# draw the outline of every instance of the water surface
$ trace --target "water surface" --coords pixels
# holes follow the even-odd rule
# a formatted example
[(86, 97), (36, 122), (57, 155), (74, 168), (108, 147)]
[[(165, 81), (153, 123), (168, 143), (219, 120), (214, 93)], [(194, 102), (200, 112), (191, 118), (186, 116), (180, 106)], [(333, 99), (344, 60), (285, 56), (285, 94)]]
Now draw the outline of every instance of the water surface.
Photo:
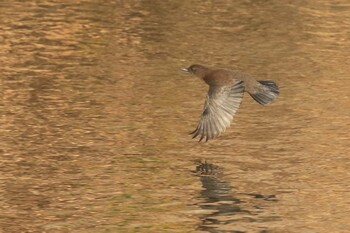
[[(350, 232), (350, 172), (350, 96), (350, 5), (348, 1), (315, 1), (306, 3), (302, 1), (166, 1), (44, 1), (15, 1), (0, 3), (0, 71), (1, 75), (0, 136), (0, 228), (2, 232)], [(260, 106), (246, 94), (231, 127), (217, 139), (206, 143), (198, 143), (187, 134), (196, 128), (208, 87), (195, 78), (181, 73), (179, 69), (193, 63), (239, 69), (263, 79), (273, 79), (279, 84), (281, 92), (278, 102), (266, 107)], [(196, 170), (199, 160), (212, 165), (212, 169)]]

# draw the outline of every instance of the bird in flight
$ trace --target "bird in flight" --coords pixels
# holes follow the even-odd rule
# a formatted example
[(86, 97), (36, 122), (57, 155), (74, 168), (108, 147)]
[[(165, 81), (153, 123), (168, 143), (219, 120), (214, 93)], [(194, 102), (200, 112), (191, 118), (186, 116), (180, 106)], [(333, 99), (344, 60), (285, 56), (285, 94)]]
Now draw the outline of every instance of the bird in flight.
[(271, 103), (279, 96), (279, 89), (275, 82), (271, 80), (256, 80), (248, 74), (236, 70), (222, 69), (214, 69), (206, 67), (202, 65), (194, 64), (187, 68), (180, 69), (183, 71), (195, 75), (205, 82), (209, 86), (209, 90), (205, 102), (203, 111), (199, 122), (196, 129), (190, 134), (193, 134), (193, 138), (200, 136), (199, 142), (203, 140), (207, 141), (215, 138), (225, 131), (226, 128), (230, 126), (234, 116), (238, 109), (242, 100), (244, 92), (248, 92), (255, 101), (262, 105), (266, 105)]

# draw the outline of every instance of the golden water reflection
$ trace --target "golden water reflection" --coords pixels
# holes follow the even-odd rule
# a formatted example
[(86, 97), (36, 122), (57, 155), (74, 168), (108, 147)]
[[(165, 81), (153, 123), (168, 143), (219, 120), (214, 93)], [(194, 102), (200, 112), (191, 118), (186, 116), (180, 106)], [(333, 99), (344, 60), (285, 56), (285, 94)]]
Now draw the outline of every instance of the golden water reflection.
[[(343, 232), (349, 231), (349, 165), (350, 100), (349, 96), (350, 6), (347, 1), (300, 2), (258, 1), (163, 1), (156, 3), (149, 1), (77, 1), (64, 2), (56, 1), (22, 2), (18, 1), (0, 5), (1, 120), (0, 125), (0, 229), (4, 232)], [(195, 128), (208, 88), (196, 79), (182, 74), (179, 69), (192, 63), (200, 63), (242, 69), (264, 79), (274, 79), (281, 86), (281, 96), (275, 104), (267, 107), (260, 106), (246, 96), (231, 128), (216, 140), (205, 144), (192, 141), (188, 133)], [(200, 176), (195, 173), (196, 159), (207, 160), (220, 168), (220, 175)]]

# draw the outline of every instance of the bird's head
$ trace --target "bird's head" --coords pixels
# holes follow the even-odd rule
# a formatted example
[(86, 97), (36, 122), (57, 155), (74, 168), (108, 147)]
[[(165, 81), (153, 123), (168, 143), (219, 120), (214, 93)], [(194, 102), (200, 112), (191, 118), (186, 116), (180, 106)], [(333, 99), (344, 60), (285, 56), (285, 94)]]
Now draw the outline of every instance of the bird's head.
[(185, 72), (193, 74), (201, 78), (203, 78), (205, 75), (208, 69), (208, 68), (205, 67), (201, 65), (195, 64), (191, 65), (190, 67), (186, 68), (182, 68), (181, 70)]

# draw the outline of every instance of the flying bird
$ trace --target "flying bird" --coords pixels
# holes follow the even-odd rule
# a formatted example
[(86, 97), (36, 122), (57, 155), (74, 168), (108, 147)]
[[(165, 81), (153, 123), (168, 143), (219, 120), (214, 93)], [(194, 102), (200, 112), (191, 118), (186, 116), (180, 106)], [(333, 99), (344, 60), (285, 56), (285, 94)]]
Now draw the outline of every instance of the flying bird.
[(279, 96), (279, 89), (275, 82), (271, 80), (256, 80), (250, 75), (236, 70), (222, 69), (214, 69), (206, 67), (202, 65), (194, 64), (187, 68), (180, 69), (183, 71), (195, 75), (205, 82), (209, 87), (208, 93), (204, 105), (204, 109), (196, 129), (190, 134), (193, 134), (193, 138), (200, 136), (199, 142), (203, 140), (207, 141), (215, 138), (225, 131), (226, 128), (230, 126), (234, 116), (238, 109), (242, 100), (244, 92), (248, 92), (255, 101), (262, 105), (266, 105), (271, 103)]

